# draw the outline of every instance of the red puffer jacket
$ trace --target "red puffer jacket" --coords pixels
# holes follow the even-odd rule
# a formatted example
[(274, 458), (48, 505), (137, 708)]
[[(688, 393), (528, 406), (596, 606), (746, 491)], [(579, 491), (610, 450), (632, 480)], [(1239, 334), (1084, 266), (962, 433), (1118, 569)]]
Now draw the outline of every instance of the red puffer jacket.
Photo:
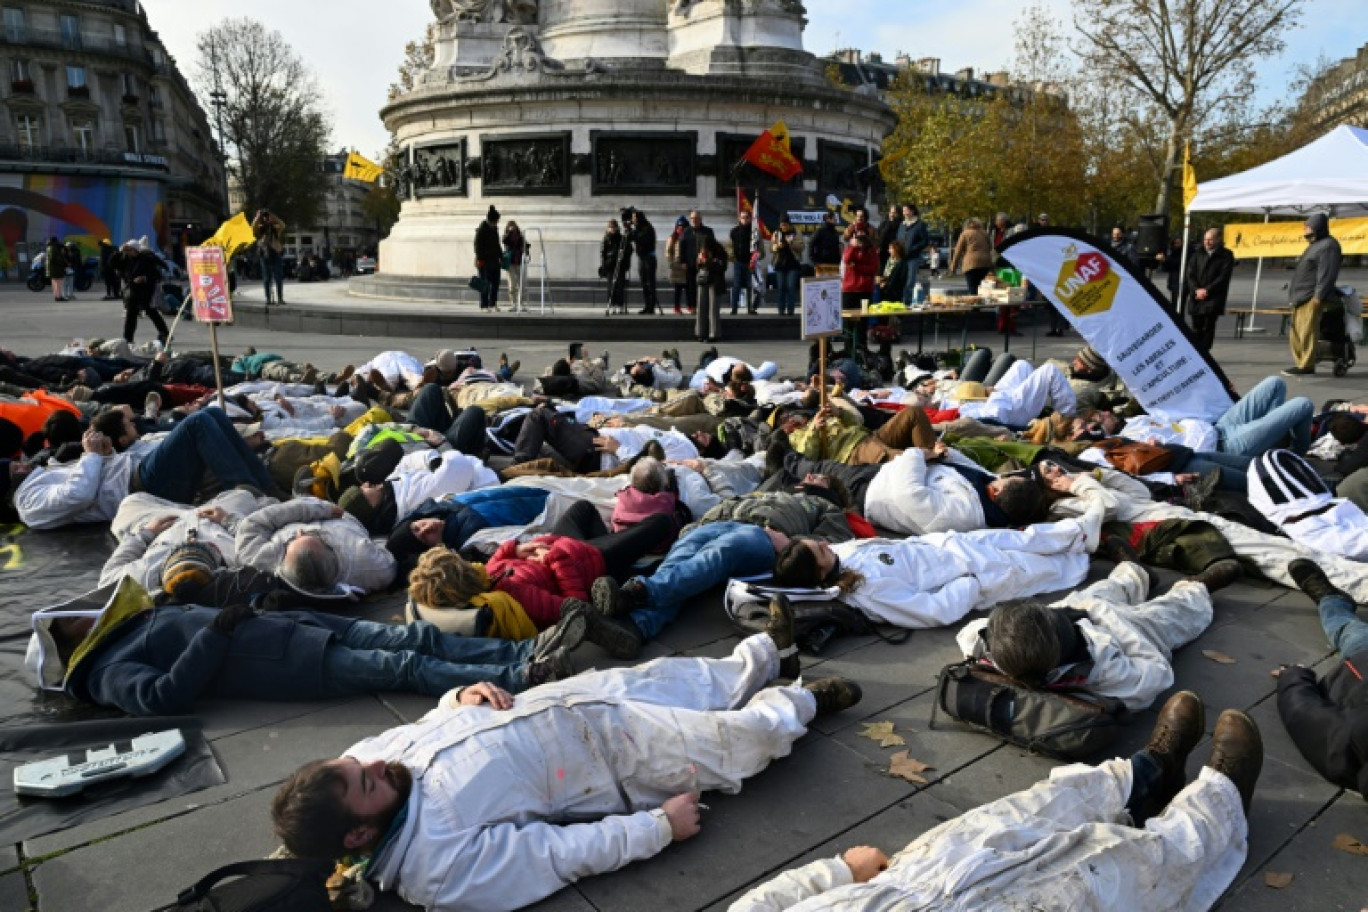
[(852, 244), (846, 248), (843, 257), (845, 268), (842, 278), (841, 289), (843, 293), (848, 292), (866, 294), (872, 293), (875, 278), (879, 265), (879, 255), (873, 244), (867, 243), (862, 246)]
[(507, 593), (519, 602), (539, 630), (554, 625), (560, 618), (561, 606), (565, 599), (571, 597), (588, 601), (590, 588), (594, 580), (606, 574), (606, 566), (601, 553), (591, 545), (562, 536), (546, 535), (533, 541), (549, 548), (542, 561), (523, 560), (516, 556), (517, 542), (513, 540), (504, 543), (487, 564), (486, 568), (494, 588)]

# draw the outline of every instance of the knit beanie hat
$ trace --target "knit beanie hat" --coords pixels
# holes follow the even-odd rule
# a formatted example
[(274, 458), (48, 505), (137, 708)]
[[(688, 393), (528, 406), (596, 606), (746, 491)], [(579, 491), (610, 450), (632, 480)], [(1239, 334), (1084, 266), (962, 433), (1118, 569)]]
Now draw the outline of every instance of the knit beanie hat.
[(403, 447), (397, 440), (387, 439), (362, 451), (354, 458), (354, 471), (359, 482), (377, 484), (381, 483), (392, 474), (404, 455)]
[(1094, 372), (1108, 370), (1108, 365), (1105, 359), (1096, 349), (1091, 346), (1086, 346), (1078, 352), (1077, 357), (1086, 367), (1090, 371)]
[(338, 505), (347, 513), (353, 516), (369, 529), (375, 515), (376, 510), (366, 498), (362, 489), (358, 486), (350, 488), (343, 493), (338, 501)]
[(426, 547), (412, 532), (412, 521), (404, 521), (387, 537), (386, 548), (401, 565), (425, 551)]
[(161, 580), (163, 590), (172, 597), (178, 597), (181, 593), (206, 584), (211, 581), (214, 571), (223, 564), (218, 553), (210, 544), (200, 542), (192, 532), (186, 543), (172, 550), (163, 564)]

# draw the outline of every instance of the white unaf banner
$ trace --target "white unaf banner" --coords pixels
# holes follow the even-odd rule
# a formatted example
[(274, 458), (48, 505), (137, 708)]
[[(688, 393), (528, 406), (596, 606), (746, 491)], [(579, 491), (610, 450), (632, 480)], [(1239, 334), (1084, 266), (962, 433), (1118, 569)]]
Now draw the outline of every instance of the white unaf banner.
[(1213, 423), (1233, 405), (1229, 384), (1219, 367), (1193, 345), (1180, 321), (1157, 290), (1126, 263), (1081, 234), (1055, 229), (1035, 229), (1010, 239), (1001, 249), (1002, 256), (1021, 272), (1106, 360), (1148, 413), (1166, 422), (1195, 417)]

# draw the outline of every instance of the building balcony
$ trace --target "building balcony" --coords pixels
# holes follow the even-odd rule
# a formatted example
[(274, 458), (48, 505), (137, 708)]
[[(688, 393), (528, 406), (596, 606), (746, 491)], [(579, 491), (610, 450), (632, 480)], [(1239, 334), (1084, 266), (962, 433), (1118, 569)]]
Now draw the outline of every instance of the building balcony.
[(11, 80), (11, 92), (15, 94), (24, 94), (31, 95), (35, 94), (35, 87), (34, 82), (30, 79), (24, 80)]
[(167, 172), (170, 168), (165, 157), (157, 155), (59, 146), (0, 144), (0, 170), (13, 170), (16, 164), (27, 170), (39, 170), (45, 165), (64, 170), (71, 169), (133, 169), (143, 171)]
[(91, 96), (90, 88), (87, 86), (69, 86), (67, 88), (67, 94), (68, 98), (77, 99), (89, 99)]
[(59, 31), (28, 28), (21, 30), (0, 30), (0, 44), (17, 47), (47, 49), (70, 53), (81, 53), (116, 57), (125, 60), (130, 60), (149, 67), (153, 66), (152, 56), (143, 46), (129, 42), (119, 43), (108, 37), (82, 34), (78, 36), (64, 35)]
[(121, 101), (123, 105), (137, 105), (141, 98), (136, 94), (128, 93), (122, 94)]

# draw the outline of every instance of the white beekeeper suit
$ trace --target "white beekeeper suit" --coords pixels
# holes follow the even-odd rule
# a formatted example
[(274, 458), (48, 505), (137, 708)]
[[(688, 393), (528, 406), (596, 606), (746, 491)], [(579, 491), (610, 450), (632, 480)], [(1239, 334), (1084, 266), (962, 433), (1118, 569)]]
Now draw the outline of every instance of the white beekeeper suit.
[(499, 485), (498, 476), (479, 459), (453, 450), (445, 451), (427, 449), (406, 453), (386, 480), (391, 483), (395, 498), (397, 518), (403, 519), (426, 500)]
[(1087, 534), (1079, 522), (1068, 520), (1056, 523), (1032, 525), (1025, 530), (1001, 529), (937, 533), (904, 540), (864, 539), (832, 545), (842, 571), (856, 571), (865, 580), (841, 599), (877, 621), (909, 628), (936, 627), (955, 622), (971, 611), (987, 608), (1006, 598), (1054, 591), (1077, 585), (1086, 577), (1088, 565)]
[[(982, 502), (973, 484), (958, 471), (946, 465), (926, 462), (924, 450), (912, 446), (881, 467), (869, 484), (865, 500), (866, 515), (869, 521), (880, 527), (903, 534), (916, 535), (947, 531), (968, 531), (985, 528), (986, 521)], [(958, 463), (976, 472), (989, 475), (983, 468), (951, 448), (945, 455), (946, 461)]]
[(1065, 375), (1055, 365), (1047, 364), (1033, 370), (1028, 362), (1016, 361), (1004, 374), (985, 401), (961, 401), (958, 406), (961, 417), (995, 421), (1013, 427), (1023, 427), (1039, 416), (1046, 405), (1052, 405), (1056, 412), (1066, 415), (1073, 415), (1077, 406), (1076, 396)]
[[(1210, 625), (1213, 615), (1212, 600), (1204, 584), (1179, 580), (1167, 593), (1145, 602), (1148, 579), (1143, 569), (1132, 563), (1121, 563), (1105, 578), (1056, 602), (1050, 607), (1083, 609), (1088, 615), (1076, 623), (1093, 663), (1082, 686), (1092, 693), (1121, 700), (1133, 713), (1149, 708), (1157, 696), (1173, 684), (1172, 651), (1194, 640)], [(979, 634), (988, 626), (988, 619), (978, 619), (967, 623), (957, 636), (957, 642), (966, 658), (979, 658), (986, 654), (984, 639)]]
[(383, 890), (397, 890), (405, 900), (445, 912), (497, 912), (525, 907), (575, 881), (656, 855), (671, 842), (671, 828), (659, 806), (672, 796), (693, 790), (739, 791), (742, 781), (788, 753), (817, 711), (813, 695), (798, 685), (764, 688), (778, 673), (779, 656), (769, 636), (748, 637), (727, 659), (666, 658), (632, 668), (589, 673), (519, 694), (511, 711), (497, 711), (485, 706), (448, 706), (449, 698), (419, 721), (362, 742), (345, 753), (361, 762), (401, 761), (414, 779), (403, 824), (374, 854), (369, 872)]
[(824, 859), (785, 873), (745, 895), (730, 907), (730, 912), (977, 912), (984, 910), (1065, 910), (1080, 912), (1206, 912), (1233, 881), (1246, 857), (1248, 826), (1237, 789), (1226, 776), (1207, 767), (1172, 800), (1163, 814), (1149, 819), (1143, 828), (1130, 827), (1125, 806), (1131, 792), (1132, 770), (1129, 760), (1115, 759), (1097, 766), (1073, 765), (1056, 768), (1044, 782), (971, 811), (924, 833), (891, 859), (888, 870), (859, 885), (842, 859)]
[(318, 535), (337, 556), (339, 570), (337, 583), (371, 592), (386, 588), (393, 581), (396, 570), (395, 559), (384, 546), (373, 541), (360, 521), (348, 514), (334, 518), (335, 505), (313, 497), (303, 497), (258, 510), (240, 522), (235, 539), (238, 560), (241, 565), (253, 567), (264, 572), (277, 573), (288, 546), (300, 530)]
[[(161, 588), (162, 568), (168, 555), (186, 542), (190, 531), (196, 532), (198, 541), (215, 546), (227, 566), (236, 566), (235, 533), (242, 519), (257, 510), (278, 503), (274, 498), (256, 495), (242, 489), (234, 489), (220, 494), (200, 507), (191, 507), (166, 500), (144, 492), (131, 494), (123, 500), (110, 528), (119, 544), (102, 569), (98, 585), (104, 586), (126, 575), (132, 576), (147, 592), (158, 592)], [(176, 516), (176, 522), (156, 536), (147, 531), (146, 526), (164, 516)], [(226, 515), (223, 525), (199, 516), (199, 512), (214, 507), (221, 508)]]

